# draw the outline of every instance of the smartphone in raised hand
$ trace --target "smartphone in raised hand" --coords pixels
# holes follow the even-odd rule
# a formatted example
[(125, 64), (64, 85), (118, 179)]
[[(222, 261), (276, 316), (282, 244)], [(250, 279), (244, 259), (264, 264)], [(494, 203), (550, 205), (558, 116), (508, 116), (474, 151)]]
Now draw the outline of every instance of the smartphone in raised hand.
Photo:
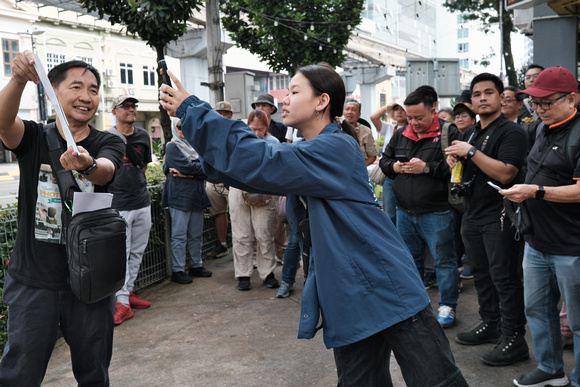
[(159, 71), (161, 82), (168, 85), (172, 87), (171, 79), (167, 73), (167, 65), (165, 60), (163, 59), (158, 62), (159, 67)]

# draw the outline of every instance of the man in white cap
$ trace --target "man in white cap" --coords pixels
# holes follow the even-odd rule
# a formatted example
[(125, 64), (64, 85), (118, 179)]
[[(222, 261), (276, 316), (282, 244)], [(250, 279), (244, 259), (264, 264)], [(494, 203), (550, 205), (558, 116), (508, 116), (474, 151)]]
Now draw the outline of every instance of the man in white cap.
[(575, 106), (575, 97), (578, 85), (573, 73), (562, 67), (552, 67), (542, 71), (531, 87), (521, 91), (531, 97), (531, 103), (544, 125), (528, 155), (528, 168), (525, 184), (519, 184), (499, 192), (515, 202), (526, 202), (533, 226), (533, 232), (525, 237), (526, 241), (523, 260), (525, 311), (533, 340), (535, 357), (538, 362), (538, 368), (520, 376), (513, 381), (516, 386), (566, 386), (568, 382), (563, 366), (563, 346), (560, 331), (558, 304), (561, 296), (567, 308), (569, 325), (574, 335), (575, 367), (571, 375), (572, 386), (580, 386), (580, 296), (580, 239), (577, 232), (580, 227), (580, 158), (578, 154), (578, 136), (580, 132), (580, 116)]
[(150, 200), (145, 173), (148, 163), (152, 161), (150, 136), (147, 131), (134, 125), (137, 120), (137, 106), (138, 100), (132, 96), (123, 95), (114, 99), (112, 106), (112, 113), (117, 121), (116, 125), (107, 131), (122, 138), (126, 145), (126, 150), (121, 166), (109, 188), (109, 192), (114, 194), (112, 207), (118, 210), (128, 224), (126, 244), (127, 254), (127, 266), (125, 284), (116, 294), (117, 298), (115, 317), (115, 324), (118, 325), (134, 316), (132, 308), (141, 309), (150, 307), (150, 302), (139, 298), (133, 291), (134, 286), (148, 241), (151, 224)]

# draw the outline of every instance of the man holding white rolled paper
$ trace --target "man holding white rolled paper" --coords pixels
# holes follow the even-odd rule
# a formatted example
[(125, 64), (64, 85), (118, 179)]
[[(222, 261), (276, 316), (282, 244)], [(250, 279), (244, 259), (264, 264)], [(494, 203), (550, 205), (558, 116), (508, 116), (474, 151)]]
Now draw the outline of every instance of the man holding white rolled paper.
[[(40, 385), (57, 338), (58, 326), (70, 347), (73, 372), (79, 385), (109, 385), (108, 369), (112, 353), (114, 303), (111, 297), (92, 304), (85, 304), (73, 295), (67, 280), (69, 274), (65, 248), (61, 241), (61, 211), (69, 210), (62, 205), (60, 193), (54, 177), (45, 143), (44, 125), (31, 121), (24, 121), (17, 116), (23, 91), (28, 82), (36, 83), (40, 81), (33, 54), (27, 51), (17, 54), (12, 63), (12, 78), (0, 92), (0, 137), (6, 148), (12, 150), (18, 157), (20, 172), (18, 233), (8, 269), (3, 296), (5, 303), (9, 306), (8, 339), (0, 365), (0, 385)], [(64, 169), (72, 171), (81, 189), (86, 192), (104, 192), (119, 166), (124, 153), (124, 145), (121, 139), (111, 134), (100, 132), (88, 124), (97, 111), (99, 100), (100, 74), (95, 68), (81, 61), (69, 61), (54, 67), (47, 75), (58, 101), (50, 99), (54, 107), (61, 106), (64, 120), (57, 115), (56, 123), (64, 148), (67, 125), (78, 150), (69, 145), (60, 160)]]

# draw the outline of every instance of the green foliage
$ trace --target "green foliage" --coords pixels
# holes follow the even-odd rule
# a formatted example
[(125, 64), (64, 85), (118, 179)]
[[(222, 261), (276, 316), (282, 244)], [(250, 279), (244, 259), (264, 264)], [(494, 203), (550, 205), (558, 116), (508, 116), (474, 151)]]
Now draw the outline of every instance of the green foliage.
[(195, 10), (199, 10), (202, 0), (156, 0), (152, 1), (140, 0), (117, 1), (103, 0), (79, 0), (78, 2), (90, 12), (97, 11), (100, 18), (106, 18), (111, 24), (121, 24), (125, 25), (129, 33), (137, 34), (152, 47), (158, 50), (186, 33), (187, 22)]
[[(504, 55), (506, 71), (510, 85), (517, 85), (517, 78), (511, 46), (511, 32), (515, 31), (513, 21), (513, 11), (507, 11), (504, 6), (504, 2), (495, 0), (446, 0), (442, 5), (452, 12), (461, 12), (466, 20), (477, 20), (481, 21), (485, 33), (489, 33), (489, 25), (502, 22), (503, 28), (503, 35), (502, 37), (504, 53), (499, 54)], [(489, 64), (488, 58), (482, 58), (482, 65)], [(502, 12), (502, 19), (500, 22), (500, 4), (503, 8)]]
[[(17, 204), (9, 204), (5, 206), (0, 206), (0, 289), (0, 293), (3, 288), (7, 269), (7, 265), (15, 243), (17, 231)], [(7, 340), (7, 318), (8, 310), (6, 305), (2, 302), (0, 302), (0, 350), (3, 350)]]
[[(136, 34), (157, 52), (157, 61), (164, 59), (164, 49), (167, 43), (175, 40), (185, 34), (187, 30), (187, 22), (195, 10), (199, 10), (201, 4), (205, 0), (124, 0), (120, 1), (100, 0), (78, 0), (78, 2), (90, 12), (98, 12), (100, 18), (106, 18), (111, 24), (123, 24), (129, 33)], [(171, 138), (171, 124), (167, 112), (159, 105), (161, 126), (167, 142)], [(161, 85), (161, 78), (158, 76), (158, 84)]]
[(157, 185), (165, 181), (165, 176), (163, 172), (163, 166), (161, 162), (156, 162), (154, 163), (150, 163), (146, 171), (146, 178), (149, 186)]
[(221, 10), (225, 15), (222, 19), (223, 25), (238, 47), (244, 48), (257, 55), (276, 72), (285, 70), (292, 75), (297, 67), (323, 61), (333, 66), (338, 66), (342, 64), (346, 56), (343, 51), (354, 27), (360, 23), (364, 0), (305, 0), (283, 1), (259, 0), (221, 0)]

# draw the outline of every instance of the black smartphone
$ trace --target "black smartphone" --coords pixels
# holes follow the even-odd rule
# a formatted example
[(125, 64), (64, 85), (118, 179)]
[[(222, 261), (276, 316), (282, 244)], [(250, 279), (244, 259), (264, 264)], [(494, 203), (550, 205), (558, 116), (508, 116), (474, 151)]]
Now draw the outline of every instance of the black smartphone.
[(408, 156), (406, 155), (395, 155), (395, 159), (400, 162), (409, 162), (410, 160)]
[(161, 82), (170, 86), (172, 86), (171, 80), (168, 74), (167, 73), (167, 65), (165, 60), (163, 59), (158, 62), (159, 67), (159, 71)]

